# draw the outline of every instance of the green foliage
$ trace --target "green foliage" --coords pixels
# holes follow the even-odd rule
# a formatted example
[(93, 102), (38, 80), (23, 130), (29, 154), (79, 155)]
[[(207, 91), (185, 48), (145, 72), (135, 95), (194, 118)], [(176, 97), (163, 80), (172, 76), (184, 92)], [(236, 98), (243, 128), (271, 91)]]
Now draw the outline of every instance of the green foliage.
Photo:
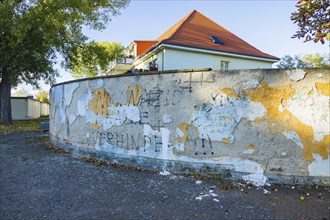
[(0, 28), (1, 32), (0, 43), (0, 53), (1, 67), (6, 67), (11, 76), (12, 83), (16, 84), (23, 81), (36, 86), (37, 80), (44, 79), (48, 82), (53, 82), (57, 72), (52, 68), (56, 61), (56, 57), (59, 53), (64, 56), (64, 66), (67, 67), (67, 62), (72, 58), (71, 54), (77, 46), (85, 42), (87, 38), (83, 35), (81, 30), (83, 25), (90, 27), (97, 30), (103, 29), (112, 16), (117, 15), (119, 10), (127, 5), (128, 0), (100, 0), (96, 1), (90, 0), (60, 0), (46, 0), (48, 1), (33, 0), (29, 1), (3, 0), (0, 6)]
[(330, 68), (330, 61), (329, 54), (326, 54), (322, 55), (318, 53), (317, 53), (313, 55), (311, 54), (307, 54), (301, 57), (301, 60), (309, 66), (307, 67), (320, 68)]
[(41, 90), (37, 92), (35, 96), (35, 99), (43, 103), (48, 103), (49, 105), (49, 94), (48, 92), (44, 90)]
[(294, 56), (294, 57), (287, 55), (283, 56), (277, 65), (278, 68), (306, 68), (307, 66), (307, 64), (302, 61), (298, 56)]
[(330, 42), (330, 5), (329, 0), (299, 0), (296, 6), (299, 9), (291, 14), (291, 20), (298, 25), (299, 28), (295, 35), (293, 35), (293, 38), (305, 38), (305, 42), (312, 40), (316, 43), (319, 42), (324, 43), (326, 38)]
[(106, 71), (108, 66), (109, 62), (115, 60), (116, 57), (122, 57), (122, 52), (124, 48), (121, 44), (114, 42), (90, 42), (76, 48), (75, 53), (73, 53), (71, 61), (69, 65), (68, 65), (74, 78), (87, 77), (96, 76), (101, 71)]
[(82, 32), (83, 26), (98, 30), (104, 29), (112, 16), (118, 15), (120, 10), (128, 4), (129, 0), (22, 0), (1, 0), (0, 9), (0, 74), (2, 77), (0, 84), (0, 120), (6, 124), (11, 123), (10, 110), (10, 88), (22, 82), (25, 82), (38, 88), (38, 81), (42, 79), (47, 83), (53, 83), (58, 73), (53, 67), (56, 62), (56, 58), (60, 55), (64, 58), (63, 67), (68, 68), (74, 53), (77, 47), (84, 44), (87, 39)]
[(312, 54), (308, 54), (301, 56), (298, 55), (292, 56), (287, 55), (281, 58), (281, 59), (277, 65), (278, 68), (330, 68), (330, 59), (329, 54), (319, 55), (321, 54), (317, 53), (313, 55)]

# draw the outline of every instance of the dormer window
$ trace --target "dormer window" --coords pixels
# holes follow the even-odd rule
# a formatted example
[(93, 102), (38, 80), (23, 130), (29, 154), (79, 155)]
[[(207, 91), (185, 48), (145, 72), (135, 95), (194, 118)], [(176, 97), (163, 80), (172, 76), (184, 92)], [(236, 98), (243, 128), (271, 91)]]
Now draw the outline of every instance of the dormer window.
[(224, 45), (222, 44), (224, 44), (222, 40), (217, 36), (215, 36), (211, 35), (210, 37), (213, 42), (213, 43), (218, 44)]

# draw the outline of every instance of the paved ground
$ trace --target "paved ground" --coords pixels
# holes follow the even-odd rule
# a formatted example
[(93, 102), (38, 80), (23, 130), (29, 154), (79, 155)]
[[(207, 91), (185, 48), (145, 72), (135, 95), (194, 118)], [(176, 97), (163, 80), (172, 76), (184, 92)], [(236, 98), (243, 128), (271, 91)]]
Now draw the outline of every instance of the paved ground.
[[(107, 166), (99, 166), (74, 157), (70, 154), (61, 153), (48, 148), (45, 137), (40, 137), (40, 133), (20, 133), (0, 137), (0, 219), (141, 219), (280, 219), (330, 219), (330, 193), (328, 188), (316, 187), (269, 186), (264, 189), (271, 193), (266, 195), (264, 190), (237, 184), (233, 187), (228, 189), (230, 185), (204, 180), (200, 183), (191, 177), (183, 177), (171, 175), (165, 176), (150, 172)], [(301, 200), (302, 195), (305, 199)]]

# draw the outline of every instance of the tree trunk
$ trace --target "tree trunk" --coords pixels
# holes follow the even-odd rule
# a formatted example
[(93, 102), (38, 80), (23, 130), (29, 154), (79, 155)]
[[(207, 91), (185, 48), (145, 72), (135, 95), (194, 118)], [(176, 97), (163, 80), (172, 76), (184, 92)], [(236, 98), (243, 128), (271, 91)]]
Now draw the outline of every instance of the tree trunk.
[(6, 67), (2, 67), (1, 71), (2, 75), (2, 78), (0, 84), (0, 122), (6, 125), (11, 124), (12, 124), (11, 104), (11, 81)]

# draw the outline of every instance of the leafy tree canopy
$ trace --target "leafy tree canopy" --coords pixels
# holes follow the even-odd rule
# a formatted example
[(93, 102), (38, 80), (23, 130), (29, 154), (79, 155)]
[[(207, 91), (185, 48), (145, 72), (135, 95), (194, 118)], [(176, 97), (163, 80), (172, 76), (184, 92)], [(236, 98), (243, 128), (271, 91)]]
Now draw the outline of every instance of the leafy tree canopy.
[(281, 58), (281, 59), (277, 65), (278, 68), (330, 68), (330, 61), (329, 54), (326, 54), (322, 55), (318, 53), (317, 53), (313, 55), (311, 54), (307, 54), (302, 56), (298, 55), (293, 56), (287, 55)]
[(313, 55), (311, 54), (307, 54), (301, 57), (300, 59), (305, 63), (306, 63), (308, 67), (319, 68), (330, 68), (330, 54), (326, 54), (322, 55), (318, 53), (317, 53)]
[(105, 28), (108, 21), (110, 21), (111, 17), (119, 14), (119, 10), (123, 8), (128, 4), (129, 0), (39, 0), (1, 0), (0, 7), (0, 95), (0, 122), (7, 124), (11, 123), (10, 94), (10, 88), (15, 85), (21, 82), (25, 82), (37, 86), (38, 80), (43, 79), (47, 83), (53, 83), (57, 73), (53, 66), (56, 62), (58, 54), (64, 57), (63, 66), (68, 68), (68, 64), (72, 58), (72, 54), (78, 46), (83, 44), (87, 39), (82, 32), (83, 26), (98, 30)]
[(291, 20), (298, 25), (299, 29), (293, 36), (293, 38), (305, 38), (305, 42), (313, 40), (315, 43), (319, 42), (324, 43), (326, 38), (330, 42), (330, 4), (329, 0), (299, 0), (296, 6), (299, 9), (291, 14)]
[(44, 90), (41, 90), (37, 92), (35, 96), (35, 99), (43, 103), (48, 103), (49, 105), (49, 94), (48, 92)]
[(69, 68), (74, 78), (85, 77), (97, 76), (100, 71), (106, 71), (110, 61), (112, 61), (119, 57), (121, 57), (124, 46), (119, 43), (113, 42), (90, 42), (88, 43), (77, 47), (75, 52), (69, 64)]
[(295, 56), (293, 57), (289, 55), (285, 55), (285, 56), (281, 58), (281, 59), (277, 65), (278, 68), (306, 68), (307, 66), (307, 64), (302, 61), (298, 56)]

